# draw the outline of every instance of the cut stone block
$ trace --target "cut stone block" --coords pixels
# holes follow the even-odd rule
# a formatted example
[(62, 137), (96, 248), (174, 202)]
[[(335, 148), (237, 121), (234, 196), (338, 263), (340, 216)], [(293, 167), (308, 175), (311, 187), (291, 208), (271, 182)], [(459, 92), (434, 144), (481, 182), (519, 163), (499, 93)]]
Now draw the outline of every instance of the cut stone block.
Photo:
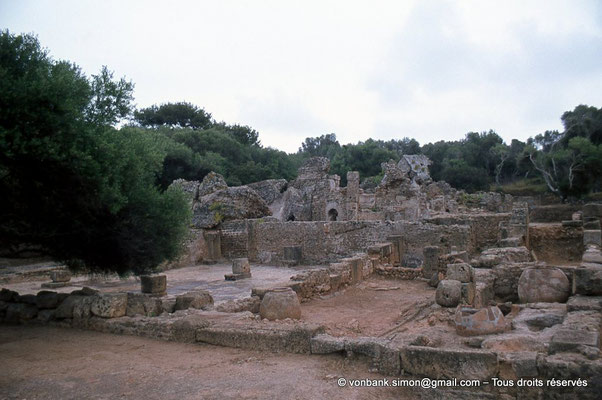
[(233, 259), (232, 266), (232, 273), (235, 274), (246, 274), (246, 273), (250, 274), (251, 270), (249, 262), (247, 258), (236, 258), (238, 259)]
[(214, 301), (212, 297), (208, 291), (202, 290), (196, 290), (180, 295), (176, 297), (175, 311), (181, 310), (185, 310), (190, 308), (199, 309), (203, 309), (213, 305)]
[(59, 298), (58, 293), (49, 291), (40, 291), (36, 296), (36, 306), (40, 309), (52, 309), (57, 307), (59, 303)]
[[(562, 352), (594, 353), (598, 353), (600, 346), (600, 340), (599, 333), (600, 332), (570, 329), (563, 329), (556, 332), (552, 338), (549, 348), (549, 354), (553, 354)], [(592, 349), (587, 349), (588, 346)]]
[(115, 318), (125, 316), (127, 309), (127, 293), (104, 293), (92, 297), (92, 299), (90, 307), (92, 314), (104, 318)]
[(71, 274), (69, 271), (65, 270), (55, 270), (50, 272), (50, 277), (53, 282), (69, 282), (71, 279)]
[(460, 263), (456, 264), (447, 264), (447, 271), (446, 278), (450, 280), (457, 280), (463, 283), (472, 282), (473, 273), (472, 268), (469, 264), (465, 263)]
[(602, 312), (602, 296), (578, 296), (580, 295), (570, 297), (567, 303), (567, 309), (569, 312), (576, 311), (597, 311)]
[(494, 353), (486, 351), (470, 350), (455, 350), (415, 346), (409, 346), (401, 350), (402, 368), (404, 372), (413, 375), (438, 379), (456, 378), (461, 379), (473, 379), (488, 380), (497, 375), (499, 369), (497, 357)]
[(595, 245), (599, 247), (599, 249), (602, 245), (602, 241), (601, 232), (600, 230), (584, 230), (583, 235), (583, 242), (585, 246), (591, 245)]
[(436, 273), (438, 268), (438, 261), (440, 252), (440, 248), (437, 246), (426, 246), (423, 250), (424, 261), (422, 266), (423, 272), (423, 277), (429, 279), (433, 276), (433, 273)]
[(589, 295), (589, 296), (593, 295), (597, 296), (602, 295), (602, 268), (592, 267), (580, 267), (573, 270), (573, 294)]
[(296, 292), (289, 287), (284, 287), (282, 288), (276, 288), (266, 293), (262, 299), (259, 312), (260, 312), (261, 317), (270, 320), (282, 320), (287, 318), (296, 319), (301, 319), (301, 309), (299, 299)]
[(322, 334), (316, 336), (311, 339), (311, 354), (329, 354), (333, 353), (342, 352), (345, 350), (345, 339), (331, 336), (326, 334)]
[(166, 275), (143, 275), (140, 277), (141, 287), (141, 292), (154, 295), (158, 295), (162, 296), (166, 294), (166, 283), (167, 279)]

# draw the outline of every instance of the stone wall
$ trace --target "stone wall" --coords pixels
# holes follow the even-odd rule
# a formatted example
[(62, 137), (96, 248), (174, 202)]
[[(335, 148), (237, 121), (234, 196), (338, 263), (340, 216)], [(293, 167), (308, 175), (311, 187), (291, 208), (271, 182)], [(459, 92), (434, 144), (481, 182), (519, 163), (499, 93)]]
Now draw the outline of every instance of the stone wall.
[(227, 258), (246, 257), (255, 262), (270, 263), (278, 263), (284, 259), (284, 246), (301, 246), (303, 262), (307, 264), (325, 264), (358, 252), (367, 251), (370, 246), (387, 241), (387, 236), (400, 235), (404, 243), (404, 254), (406, 258), (423, 259), (423, 247), (430, 245), (437, 245), (449, 251), (453, 245), (461, 250), (474, 248), (470, 225), (440, 225), (400, 221), (391, 222), (373, 221), (344, 221), (338, 222), (298, 221), (280, 222), (269, 219), (225, 222), (222, 226), (222, 254)]

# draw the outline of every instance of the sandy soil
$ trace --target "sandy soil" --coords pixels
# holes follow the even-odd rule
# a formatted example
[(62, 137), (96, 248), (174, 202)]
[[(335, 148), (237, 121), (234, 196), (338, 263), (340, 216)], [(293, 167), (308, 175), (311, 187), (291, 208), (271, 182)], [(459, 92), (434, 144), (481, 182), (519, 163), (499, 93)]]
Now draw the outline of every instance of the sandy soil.
[(392, 388), (341, 388), (337, 386), (337, 378), (383, 379), (383, 377), (369, 372), (366, 364), (338, 356), (318, 356), (266, 353), (196, 344), (171, 343), (136, 337), (111, 335), (95, 332), (43, 327), (0, 326), (0, 363), (2, 370), (0, 377), (0, 398), (5, 399), (199, 399), (409, 399), (417, 397), (406, 389)]
[(302, 304), (303, 320), (319, 324), (325, 325), (329, 334), (337, 336), (380, 336), (413, 320), (416, 312), (434, 304), (435, 290), (422, 281), (387, 280), (376, 275), (358, 285), (350, 287), (325, 298), (312, 300)]

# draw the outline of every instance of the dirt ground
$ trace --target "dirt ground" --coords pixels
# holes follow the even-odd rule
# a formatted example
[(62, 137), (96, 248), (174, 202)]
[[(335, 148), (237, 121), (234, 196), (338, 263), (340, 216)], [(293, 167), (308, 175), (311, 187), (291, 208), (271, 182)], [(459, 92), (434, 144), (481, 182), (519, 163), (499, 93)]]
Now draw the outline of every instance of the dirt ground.
[(428, 317), (432, 317), (434, 313), (422, 311), (431, 309), (435, 302), (435, 289), (428, 286), (426, 282), (417, 280), (409, 281), (385, 279), (376, 275), (358, 285), (350, 287), (325, 298), (312, 300), (302, 304), (302, 320), (326, 326), (328, 333), (334, 336), (349, 336), (353, 337), (364, 336), (387, 336), (395, 332), (403, 332), (408, 333), (421, 331), (428, 323)]
[(130, 336), (120, 336), (95, 332), (44, 327), (0, 326), (0, 398), (5, 399), (214, 399), (406, 399), (417, 398), (408, 389), (392, 388), (338, 388), (337, 379), (343, 377), (350, 379), (382, 379), (382, 376), (369, 372), (367, 364), (356, 360), (345, 359), (341, 356), (319, 356), (266, 353), (205, 345), (165, 342)]

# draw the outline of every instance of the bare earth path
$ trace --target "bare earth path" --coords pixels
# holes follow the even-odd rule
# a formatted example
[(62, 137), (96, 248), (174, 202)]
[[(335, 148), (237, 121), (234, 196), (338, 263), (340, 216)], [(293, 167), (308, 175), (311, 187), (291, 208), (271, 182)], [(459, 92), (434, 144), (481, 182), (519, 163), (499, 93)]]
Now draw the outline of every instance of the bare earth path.
[(369, 372), (366, 364), (356, 361), (350, 361), (338, 356), (318, 356), (265, 353), (206, 345), (165, 342), (130, 336), (120, 336), (88, 331), (42, 327), (26, 327), (0, 325), (0, 399), (231, 399), (411, 399), (412, 395), (397, 388), (341, 388), (337, 386), (337, 377), (380, 379), (384, 377)]

